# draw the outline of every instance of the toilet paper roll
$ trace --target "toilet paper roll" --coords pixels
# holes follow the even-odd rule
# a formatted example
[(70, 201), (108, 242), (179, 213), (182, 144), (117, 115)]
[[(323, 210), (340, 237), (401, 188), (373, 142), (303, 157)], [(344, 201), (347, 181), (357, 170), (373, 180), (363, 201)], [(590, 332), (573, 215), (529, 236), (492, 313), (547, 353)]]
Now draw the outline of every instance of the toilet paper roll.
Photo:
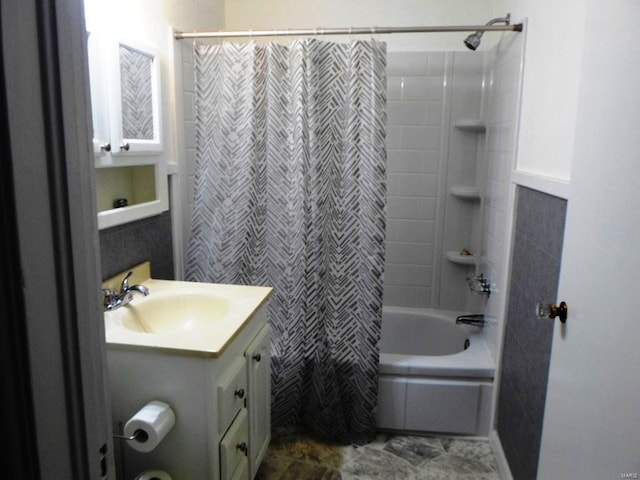
[(166, 403), (155, 400), (150, 402), (135, 414), (124, 426), (124, 435), (128, 437), (135, 435), (137, 436), (133, 439), (126, 442), (134, 449), (141, 452), (150, 452), (158, 445), (169, 432), (175, 423), (175, 415), (170, 406)]
[(134, 480), (172, 480), (170, 475), (164, 471), (156, 470), (151, 470), (140, 473)]

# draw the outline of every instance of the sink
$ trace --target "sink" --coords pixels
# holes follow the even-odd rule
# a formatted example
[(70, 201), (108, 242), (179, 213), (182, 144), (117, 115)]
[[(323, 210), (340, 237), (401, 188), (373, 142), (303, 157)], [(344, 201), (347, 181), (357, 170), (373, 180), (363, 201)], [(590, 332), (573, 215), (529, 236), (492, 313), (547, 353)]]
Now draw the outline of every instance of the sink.
[(205, 329), (210, 329), (218, 322), (222, 321), (229, 312), (230, 307), (229, 301), (218, 296), (200, 292), (164, 292), (137, 299), (119, 310), (118, 321), (121, 326), (135, 332), (154, 333), (175, 333), (191, 331), (201, 331)]
[[(134, 273), (131, 282), (148, 287), (149, 293), (146, 297), (136, 294), (128, 304), (114, 310), (104, 312), (106, 342), (109, 348), (148, 348), (204, 354), (216, 357), (220, 355), (231, 341), (271, 295), (272, 289), (268, 287), (218, 284), (150, 279), (147, 270), (140, 274)], [(103, 283), (103, 288), (119, 288), (124, 273)]]

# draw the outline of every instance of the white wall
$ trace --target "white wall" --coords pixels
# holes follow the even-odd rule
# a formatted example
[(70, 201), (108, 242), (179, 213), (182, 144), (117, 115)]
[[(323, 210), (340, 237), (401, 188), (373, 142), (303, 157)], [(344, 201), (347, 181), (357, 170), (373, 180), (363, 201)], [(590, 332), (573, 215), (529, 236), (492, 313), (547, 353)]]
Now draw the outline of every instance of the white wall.
[(561, 2), (553, 0), (492, 0), (493, 13), (511, 12), (514, 23), (527, 17), (524, 83), (518, 152), (517, 169), (522, 172), (569, 181), (574, 147), (575, 128), (582, 56), (586, 2), (582, 0), (568, 0)]
[[(281, 0), (275, 2), (267, 2), (263, 0), (226, 0), (225, 26), (226, 30), (247, 30), (326, 27), (348, 27), (437, 25), (484, 24), (491, 19), (491, 0), (457, 0), (453, 2), (446, 0)], [(463, 50), (464, 33), (422, 33), (414, 34), (383, 35), (379, 37), (387, 42), (389, 51), (424, 51)], [(486, 38), (499, 34), (487, 34)]]

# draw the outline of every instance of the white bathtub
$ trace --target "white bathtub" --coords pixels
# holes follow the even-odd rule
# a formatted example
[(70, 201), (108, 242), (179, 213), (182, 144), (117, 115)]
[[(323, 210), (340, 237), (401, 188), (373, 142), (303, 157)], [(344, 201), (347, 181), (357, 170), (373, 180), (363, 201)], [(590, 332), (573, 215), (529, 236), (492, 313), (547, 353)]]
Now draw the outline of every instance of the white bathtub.
[(398, 307), (384, 307), (383, 312), (379, 380), (377, 423), (378, 429), (411, 432), (434, 432), (488, 436), (495, 366), (479, 328), (465, 325), (455, 325), (455, 318), (462, 313), (425, 309), (410, 309)]

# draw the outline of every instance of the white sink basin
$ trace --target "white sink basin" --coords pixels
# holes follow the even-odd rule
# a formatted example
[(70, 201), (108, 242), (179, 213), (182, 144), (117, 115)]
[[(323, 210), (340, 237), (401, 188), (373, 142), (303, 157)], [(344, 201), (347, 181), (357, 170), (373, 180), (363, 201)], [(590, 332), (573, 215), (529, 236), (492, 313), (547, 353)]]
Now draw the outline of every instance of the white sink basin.
[(145, 297), (136, 293), (130, 303), (122, 307), (104, 313), (106, 341), (108, 345), (125, 345), (129, 347), (147, 347), (206, 353), (217, 357), (254, 314), (270, 296), (272, 289), (267, 287), (260, 287), (146, 279), (135, 283), (140, 283), (148, 288), (150, 293)]
[(229, 301), (223, 298), (202, 292), (188, 292), (182, 293), (162, 292), (155, 295), (152, 294), (122, 307), (115, 312), (121, 318), (117, 319), (123, 327), (135, 332), (156, 333), (174, 333), (209, 329), (216, 323), (224, 320), (230, 309)]

